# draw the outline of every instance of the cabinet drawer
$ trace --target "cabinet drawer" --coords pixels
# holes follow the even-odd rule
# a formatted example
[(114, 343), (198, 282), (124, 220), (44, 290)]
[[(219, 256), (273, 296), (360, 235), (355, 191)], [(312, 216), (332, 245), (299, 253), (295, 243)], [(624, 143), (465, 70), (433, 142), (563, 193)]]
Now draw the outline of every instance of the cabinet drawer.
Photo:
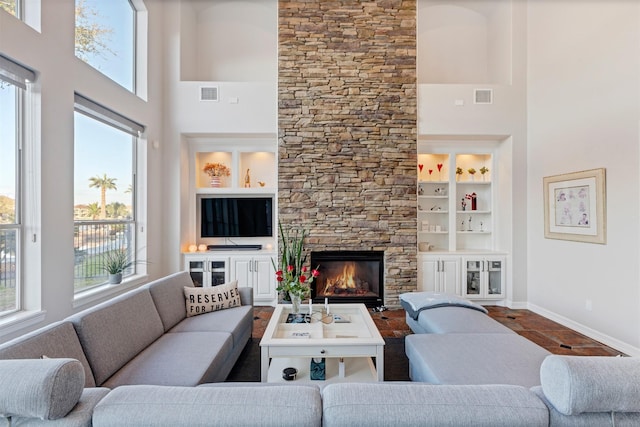
[(273, 347), (269, 347), (269, 357), (345, 357), (370, 356), (375, 357), (377, 353), (377, 347), (373, 345), (364, 345), (360, 346), (354, 345), (343, 346), (319, 345), (317, 346), (306, 346), (302, 347), (298, 346), (292, 347), (281, 346)]

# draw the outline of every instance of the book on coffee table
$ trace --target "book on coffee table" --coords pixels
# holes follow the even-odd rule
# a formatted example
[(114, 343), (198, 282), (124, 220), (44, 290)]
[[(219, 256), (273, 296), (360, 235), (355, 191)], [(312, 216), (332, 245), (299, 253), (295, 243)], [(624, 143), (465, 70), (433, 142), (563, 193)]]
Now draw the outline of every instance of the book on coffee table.
[(286, 323), (310, 323), (311, 319), (310, 315), (309, 314), (297, 313), (291, 313), (287, 315)]

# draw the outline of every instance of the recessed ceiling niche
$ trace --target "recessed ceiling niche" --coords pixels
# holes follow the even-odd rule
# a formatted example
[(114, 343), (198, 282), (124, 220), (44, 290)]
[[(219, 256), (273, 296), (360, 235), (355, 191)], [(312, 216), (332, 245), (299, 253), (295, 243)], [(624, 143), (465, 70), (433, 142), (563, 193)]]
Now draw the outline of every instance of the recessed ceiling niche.
[(512, 2), (507, 0), (452, 0), (448, 1), (432, 0), (418, 0), (418, 83), (425, 84), (511, 84), (512, 38)]

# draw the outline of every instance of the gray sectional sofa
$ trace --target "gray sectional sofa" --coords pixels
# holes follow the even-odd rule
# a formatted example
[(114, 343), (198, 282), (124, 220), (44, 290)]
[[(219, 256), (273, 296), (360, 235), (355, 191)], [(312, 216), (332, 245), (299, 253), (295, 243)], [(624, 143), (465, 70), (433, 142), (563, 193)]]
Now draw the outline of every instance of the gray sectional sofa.
[[(0, 346), (0, 419), (0, 426), (234, 426), (425, 426), (640, 426), (640, 358), (545, 356), (539, 367), (537, 386), (533, 387), (503, 383), (438, 385), (418, 382), (353, 383), (329, 384), (322, 388), (314, 384), (295, 382), (278, 385), (263, 383), (212, 383), (223, 376), (250, 334), (252, 317), (241, 314), (249, 305), (189, 318), (183, 318), (184, 300), (179, 290), (189, 279), (185, 272), (158, 281), (46, 328)], [(433, 327), (448, 328), (443, 320), (431, 323)], [(242, 293), (242, 303), (247, 304), (251, 297)], [(191, 355), (201, 350), (210, 358)], [(445, 334), (419, 334), (425, 336), (454, 335), (451, 331)], [(431, 363), (432, 359), (421, 358), (418, 363)], [(156, 311), (150, 310), (149, 296)], [(131, 341), (142, 340), (146, 347)]]
[(106, 427), (147, 426), (366, 426), (458, 426), (525, 427), (548, 426), (571, 427), (640, 426), (640, 360), (634, 358), (551, 356), (545, 358), (540, 371), (542, 385), (531, 389), (514, 385), (436, 385), (412, 382), (358, 383), (329, 384), (321, 389), (315, 385), (300, 383), (273, 385), (265, 383), (221, 383), (203, 384), (196, 387), (143, 385), (125, 385), (112, 390), (104, 388), (84, 388), (84, 367), (75, 359), (0, 360), (0, 415), (0, 426), (83, 426)]
[(0, 346), (0, 359), (68, 358), (79, 360), (84, 370), (85, 387), (115, 387), (128, 384), (194, 386), (203, 383), (224, 381), (250, 338), (253, 326), (253, 309), (252, 288), (239, 287), (241, 306), (186, 318), (184, 286), (194, 286), (188, 272), (180, 272), (155, 281), (58, 322), (6, 343)]

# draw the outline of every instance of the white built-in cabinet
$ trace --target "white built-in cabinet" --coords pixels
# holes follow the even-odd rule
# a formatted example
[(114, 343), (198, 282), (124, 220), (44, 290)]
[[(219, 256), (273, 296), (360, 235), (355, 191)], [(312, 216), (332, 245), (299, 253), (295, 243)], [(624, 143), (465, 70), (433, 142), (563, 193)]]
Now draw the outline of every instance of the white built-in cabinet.
[(505, 268), (506, 260), (506, 256), (481, 254), (473, 256), (462, 256), (463, 296), (472, 299), (500, 299), (504, 298), (504, 288), (506, 273)]
[(205, 287), (219, 285), (237, 279), (239, 287), (251, 287), (253, 291), (254, 302), (272, 304), (276, 297), (276, 287), (275, 274), (272, 262), (275, 256), (273, 252), (258, 254), (254, 253), (248, 254), (238, 251), (211, 251), (205, 252), (184, 253), (185, 270), (189, 271), (195, 286), (201, 286)]
[(461, 281), (460, 258), (453, 256), (432, 256), (428, 257), (422, 257), (419, 263), (418, 274), (418, 291), (427, 291), (456, 294), (460, 294), (461, 290)]
[(497, 169), (496, 152), (490, 145), (476, 144), (466, 140), (462, 143), (421, 141), (419, 145), (418, 155), (417, 209), (418, 275), (418, 290), (450, 293), (476, 300), (489, 300), (498, 302), (506, 298), (506, 282), (507, 254), (498, 250), (496, 234), (498, 213)]
[(276, 289), (275, 272), (272, 261), (273, 256), (242, 256), (239, 255), (231, 257), (231, 268), (233, 280), (238, 280), (239, 286), (249, 286), (253, 288), (254, 301), (270, 301), (276, 298)]

